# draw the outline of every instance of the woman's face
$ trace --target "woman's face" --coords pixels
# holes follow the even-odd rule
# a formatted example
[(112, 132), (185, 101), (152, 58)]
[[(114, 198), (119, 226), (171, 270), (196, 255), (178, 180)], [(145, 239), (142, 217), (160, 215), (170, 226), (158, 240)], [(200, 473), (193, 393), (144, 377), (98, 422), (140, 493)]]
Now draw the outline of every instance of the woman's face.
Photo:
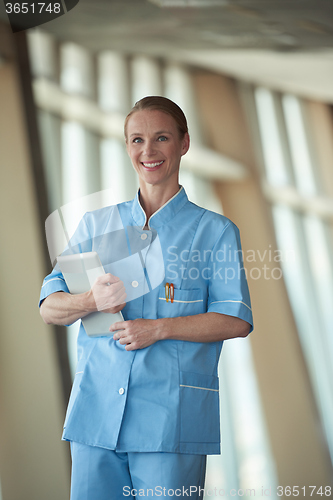
[(130, 116), (127, 125), (127, 139), (126, 137), (127, 150), (133, 165), (139, 176), (140, 180), (152, 185), (171, 184), (173, 183), (178, 185), (178, 176), (181, 157), (188, 151), (189, 145), (189, 135), (186, 133), (183, 139), (180, 139), (177, 125), (174, 119), (168, 114), (158, 110), (142, 110), (136, 112)]

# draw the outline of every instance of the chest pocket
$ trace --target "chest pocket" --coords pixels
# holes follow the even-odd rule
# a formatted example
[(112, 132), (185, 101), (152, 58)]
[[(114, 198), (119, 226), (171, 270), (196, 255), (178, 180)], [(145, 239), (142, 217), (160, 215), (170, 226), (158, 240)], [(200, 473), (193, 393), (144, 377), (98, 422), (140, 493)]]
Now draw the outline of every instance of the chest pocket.
[(164, 285), (159, 287), (158, 303), (157, 306), (158, 318), (185, 316), (189, 316), (206, 312), (207, 310), (204, 295), (201, 289), (174, 289), (174, 299), (172, 303), (169, 297), (168, 303), (165, 294), (165, 289)]

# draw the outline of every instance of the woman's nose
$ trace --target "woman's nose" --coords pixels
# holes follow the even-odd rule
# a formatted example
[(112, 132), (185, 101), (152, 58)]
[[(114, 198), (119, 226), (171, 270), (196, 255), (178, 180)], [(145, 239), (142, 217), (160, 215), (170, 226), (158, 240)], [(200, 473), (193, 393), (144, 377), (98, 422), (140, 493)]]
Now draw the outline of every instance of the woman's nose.
[(144, 145), (144, 151), (143, 151), (146, 156), (151, 156), (155, 154), (156, 152), (156, 150), (155, 145), (153, 141), (146, 141)]

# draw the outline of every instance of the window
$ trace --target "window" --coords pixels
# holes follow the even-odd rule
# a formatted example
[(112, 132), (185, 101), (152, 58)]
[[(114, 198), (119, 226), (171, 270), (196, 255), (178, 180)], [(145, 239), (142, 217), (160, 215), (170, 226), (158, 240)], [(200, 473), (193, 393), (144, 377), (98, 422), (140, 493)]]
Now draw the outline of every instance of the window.
[(272, 212), (278, 246), (288, 258), (281, 262), (288, 293), (298, 330), (299, 336), (308, 368), (324, 431), (333, 462), (333, 431), (331, 423), (333, 408), (333, 351), (332, 347), (333, 291), (332, 243), (330, 239), (331, 222), (333, 213), (329, 200), (325, 197), (324, 178), (312, 136), (307, 103), (294, 95), (281, 95), (264, 88), (256, 88), (254, 94), (265, 170), (263, 174), (268, 198), (272, 204)]

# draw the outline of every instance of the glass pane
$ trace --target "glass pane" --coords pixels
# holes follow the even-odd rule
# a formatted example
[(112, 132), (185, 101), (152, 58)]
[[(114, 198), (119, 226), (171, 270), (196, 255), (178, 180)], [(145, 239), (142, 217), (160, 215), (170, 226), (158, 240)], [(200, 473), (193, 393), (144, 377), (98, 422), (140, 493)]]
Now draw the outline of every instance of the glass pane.
[(57, 80), (57, 70), (58, 66), (57, 62), (57, 47), (55, 38), (51, 35), (37, 28), (31, 30), (27, 30), (27, 40), (32, 73), (34, 77), (43, 77), (55, 81)]
[[(331, 361), (328, 366), (332, 367), (330, 379), (333, 383), (333, 277), (332, 262), (329, 254), (328, 241), (326, 236), (324, 223), (318, 217), (309, 215), (304, 218), (305, 233), (307, 244), (316, 296), (318, 300), (321, 318), (325, 329), (322, 332), (325, 344), (325, 351), (328, 357)], [(333, 386), (332, 384), (332, 395), (333, 393)]]
[(275, 109), (273, 94), (268, 89), (260, 88), (255, 89), (255, 100), (257, 108), (259, 126), (266, 173), (268, 182), (272, 185), (277, 186), (287, 185), (289, 182), (287, 166), (283, 154), (283, 150), (280, 132), (278, 126), (278, 122)]
[(164, 96), (176, 102), (181, 107), (185, 114), (187, 119), (190, 137), (193, 145), (204, 144), (204, 135), (201, 126), (201, 122), (199, 117), (196, 98), (192, 80), (191, 73), (184, 66), (177, 64), (170, 64), (165, 67), (163, 74), (164, 76)]
[(290, 146), (295, 176), (296, 186), (300, 194), (311, 196), (316, 194), (316, 183), (311, 164), (311, 160), (309, 152), (309, 148), (305, 131), (300, 100), (294, 96), (286, 95), (282, 99), (282, 103), (284, 111)]
[(94, 98), (94, 74), (92, 57), (87, 50), (73, 43), (66, 43), (61, 46), (60, 55), (61, 74), (60, 78), (62, 90), (72, 94), (78, 94), (90, 98)]
[(332, 267), (328, 247), (328, 243), (323, 222), (315, 216), (306, 216), (304, 220), (305, 236), (307, 244), (314, 291), (316, 302), (316, 306), (320, 319), (316, 331), (312, 333), (317, 343), (319, 343), (321, 348), (321, 357), (316, 360), (318, 365), (317, 369), (321, 371), (327, 382), (320, 387), (322, 393), (321, 400), (324, 425), (333, 463), (333, 428), (331, 422), (331, 417), (333, 413), (333, 306), (333, 284)]
[(101, 171), (102, 189), (111, 189), (112, 193), (112, 203), (119, 203), (133, 198), (135, 197), (138, 186), (137, 176), (131, 164), (127, 154), (124, 141), (117, 139), (105, 139), (101, 141)]
[(98, 88), (98, 94), (99, 106), (106, 112), (115, 111), (125, 113), (127, 113), (131, 106), (130, 99), (128, 65), (126, 59), (121, 55), (110, 51), (106, 51), (98, 55), (98, 80), (97, 84)]
[(87, 130), (80, 124), (73, 122), (63, 122), (62, 127), (62, 188), (63, 198), (62, 203), (64, 204), (100, 190), (99, 147), (99, 138)]
[[(317, 246), (317, 240), (313, 240), (315, 247), (310, 248), (304, 234), (302, 220), (287, 207), (279, 206), (273, 206), (273, 214), (278, 245), (283, 255), (290, 257), (282, 259), (281, 264), (289, 298), (297, 326), (301, 343), (309, 370), (314, 392), (330, 449), (331, 455), (333, 459), (333, 447), (331, 417), (333, 413), (333, 392), (331, 388), (332, 382), (332, 360), (328, 359), (329, 353), (327, 343), (325, 339), (325, 329), (322, 316), (318, 309), (318, 298), (316, 294), (316, 288), (311, 270), (312, 265), (318, 280), (323, 272), (327, 272), (327, 268), (321, 266), (317, 259), (325, 258), (326, 251)], [(304, 225), (305, 233), (311, 228), (311, 224), (308, 220)], [(311, 265), (311, 258), (315, 261)], [(311, 234), (312, 239), (316, 234)], [(310, 256), (310, 262), (308, 256), (308, 251)]]
[[(238, 472), (238, 465), (233, 424), (233, 418), (230, 401), (230, 392), (228, 384), (228, 370), (226, 365), (222, 360), (219, 365), (220, 408), (221, 432), (221, 455), (211, 455), (207, 457), (207, 466), (205, 488), (214, 490), (215, 486), (218, 490), (223, 489), (226, 493), (232, 488), (239, 489)], [(222, 352), (222, 359), (223, 361), (225, 352)]]
[(239, 485), (242, 490), (255, 489), (257, 493), (263, 486), (267, 487), (272, 486), (272, 492), (276, 491), (275, 487), (276, 479), (273, 459), (271, 453), (262, 410), (260, 400), (252, 358), (250, 338), (245, 339), (233, 339), (224, 345), (224, 357), (221, 364), (226, 364), (228, 380), (229, 403), (231, 407), (234, 437), (237, 454)]
[(86, 162), (85, 161), (85, 157), (84, 130), (82, 126), (73, 122), (64, 122), (62, 126), (62, 190), (63, 196), (62, 203), (65, 204), (71, 201), (88, 194), (88, 186), (85, 173)]
[(208, 457), (207, 477), (205, 487), (211, 490), (215, 488), (224, 490), (224, 496), (229, 496), (229, 492), (233, 489), (242, 491), (239, 496), (263, 496), (262, 488), (266, 490), (270, 488), (270, 497), (276, 500), (276, 473), (264, 421), (252, 358), (250, 339), (233, 339), (224, 343), (219, 370), (220, 390), (221, 428), (222, 440), (221, 455)]
[(157, 61), (151, 58), (140, 56), (133, 58), (131, 64), (131, 77), (132, 87), (131, 91), (132, 105), (137, 101), (146, 96), (153, 95), (162, 95), (162, 87), (160, 67)]
[(61, 118), (43, 110), (38, 110), (37, 114), (41, 139), (41, 145), (43, 156), (47, 194), (48, 195), (49, 213), (51, 213), (60, 207), (62, 202), (61, 169)]

